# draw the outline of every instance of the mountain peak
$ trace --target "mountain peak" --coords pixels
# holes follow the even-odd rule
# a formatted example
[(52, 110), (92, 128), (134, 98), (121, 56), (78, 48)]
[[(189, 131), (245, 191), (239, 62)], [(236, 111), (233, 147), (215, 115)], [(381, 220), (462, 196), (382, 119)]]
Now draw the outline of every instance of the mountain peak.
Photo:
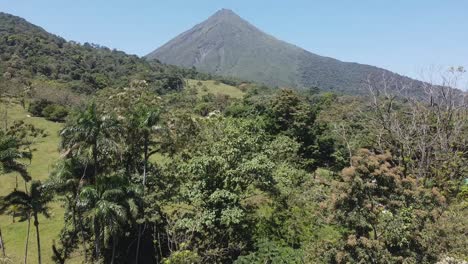
[(338, 91), (342, 90), (357, 91), (362, 88), (362, 82), (367, 79), (369, 75), (381, 75), (384, 70), (371, 66), (354, 63), (347, 63), (314, 54), (291, 44), (281, 41), (262, 31), (239, 16), (230, 9), (221, 9), (206, 20), (196, 25), (192, 28), (176, 37), (146, 56), (147, 59), (157, 59), (164, 63), (187, 67), (195, 67), (200, 71), (255, 81), (273, 86), (300, 87), (307, 87), (318, 86), (323, 89)]
[(212, 16), (231, 16), (235, 15), (233, 16), (238, 16), (234, 11), (230, 9), (223, 8), (219, 10)]
[(244, 21), (242, 18), (233, 11), (229, 9), (224, 9), (224, 8), (219, 10), (215, 13), (209, 18), (208, 17), (207, 21), (231, 21), (229, 22), (238, 21)]

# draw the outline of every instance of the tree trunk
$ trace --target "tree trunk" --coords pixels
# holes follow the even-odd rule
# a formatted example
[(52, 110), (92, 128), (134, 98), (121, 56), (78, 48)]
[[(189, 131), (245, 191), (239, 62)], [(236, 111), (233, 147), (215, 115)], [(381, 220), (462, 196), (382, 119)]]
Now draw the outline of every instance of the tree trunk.
[(80, 219), (80, 225), (79, 223), (80, 228), (80, 232), (82, 237), (82, 246), (83, 246), (85, 262), (87, 263), (88, 259), (88, 255), (86, 247), (86, 243), (84, 233), (84, 228), (82, 223), (82, 219)]
[(93, 150), (93, 154), (94, 170), (94, 176), (93, 174), (94, 179), (93, 179), (95, 184), (97, 184), (96, 181), (99, 170), (98, 167), (98, 158), (97, 147), (97, 143), (94, 143)]
[[(145, 194), (146, 182), (146, 175), (148, 159), (148, 154), (149, 136), (147, 135), (145, 135), (144, 150), (144, 157), (143, 184), (143, 195)], [(135, 264), (138, 264), (139, 259), (139, 255), (141, 240), (142, 232), (142, 228), (141, 223), (138, 228), (138, 232), (137, 247), (136, 251)]]
[(81, 233), (83, 250), (84, 257), (85, 263), (88, 263), (88, 254), (86, 246), (86, 242), (84, 232), (83, 221), (82, 214), (78, 209), (77, 211), (77, 207), (79, 192), (82, 186), (81, 187), (81, 182), (84, 178), (86, 175), (87, 170), (88, 166), (88, 162), (86, 162), (83, 174), (80, 180), (80, 184), (75, 191), (75, 194), (73, 200), (74, 200), (72, 206), (74, 213), (78, 217), (78, 221), (79, 231)]
[[(87, 263), (88, 259), (87, 251), (86, 247), (86, 243), (84, 234), (84, 230), (82, 222), (81, 214), (76, 212), (76, 208), (74, 208), (72, 209), (74, 216), (73, 214), (73, 219), (75, 227), (75, 230), (79, 230), (80, 235), (81, 233), (82, 241), (83, 251), (85, 263)], [(78, 217), (78, 220), (79, 224), (76, 223), (76, 217)]]
[(5, 244), (4, 244), (1, 230), (0, 228), (0, 247), (2, 250), (3, 257), (6, 257), (5, 248)]
[(28, 220), (27, 235), (26, 240), (25, 249), (24, 264), (27, 264), (28, 250), (29, 242), (30, 230), (30, 226), (31, 220), (29, 214), (28, 216)]
[(34, 213), (34, 223), (36, 230), (37, 247), (38, 251), (38, 264), (40, 264), (42, 263), (41, 258), (41, 247), (40, 240), (39, 225), (37, 213)]
[(95, 242), (94, 240), (95, 248), (95, 259), (98, 260), (101, 254), (101, 240), (100, 231), (100, 227), (98, 219), (95, 218), (94, 221), (94, 228)]
[[(87, 254), (85, 240), (83, 228), (81, 218), (79, 213), (77, 213), (75, 205), (72, 205), (71, 207), (72, 215), (72, 219), (74, 227), (75, 232), (81, 234), (82, 238), (83, 254), (85, 259), (84, 259), (86, 264), (88, 260)], [(69, 203), (72, 203), (72, 201), (69, 201)], [(77, 222), (77, 217), (79, 218)], [(77, 223), (79, 220), (79, 224)]]
[(117, 241), (116, 237), (116, 233), (114, 233), (113, 236), (113, 240), (112, 253), (111, 264), (114, 264), (115, 262), (115, 257), (116, 245)]
[(6, 130), (8, 127), (8, 104), (6, 104), (5, 106), (4, 115), (3, 113), (4, 117), (3, 115), (4, 119), (4, 129)]
[(141, 239), (141, 235), (142, 231), (141, 228), (141, 224), (139, 224), (138, 227), (138, 231), (137, 246), (136, 251), (135, 264), (138, 264), (139, 259), (139, 255)]
[(148, 159), (148, 148), (149, 140), (148, 135), (145, 136), (144, 151), (144, 163), (143, 180), (143, 187), (145, 190), (146, 184), (146, 174)]

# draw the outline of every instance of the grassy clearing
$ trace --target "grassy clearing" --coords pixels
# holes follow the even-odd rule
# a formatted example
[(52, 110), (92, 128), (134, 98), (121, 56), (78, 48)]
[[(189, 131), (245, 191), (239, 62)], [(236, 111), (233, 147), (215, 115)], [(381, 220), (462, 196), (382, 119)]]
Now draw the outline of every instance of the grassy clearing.
[[(59, 139), (59, 134), (62, 124), (51, 122), (39, 117), (29, 117), (28, 112), (19, 105), (13, 102), (8, 102), (2, 101), (0, 104), (0, 109), (7, 110), (7, 121), (22, 120), (44, 130), (48, 133), (47, 137), (36, 139), (33, 145), (33, 158), (28, 168), (33, 179), (43, 181), (47, 179), (52, 166), (59, 157), (58, 149)], [(11, 217), (5, 216), (0, 216), (0, 225), (5, 241), (6, 253), (13, 263), (21, 263), (24, 257), (24, 248), (26, 239), (27, 227), (27, 222), (13, 222)], [(43, 263), (52, 263), (51, 258), (53, 254), (51, 248), (53, 240), (58, 240), (58, 236), (63, 224), (63, 211), (58, 202), (50, 203), (51, 211), (51, 218), (47, 219), (40, 217), (40, 231)], [(15, 188), (16, 176), (14, 173), (0, 176), (0, 196), (6, 195)], [(36, 233), (33, 225), (31, 225), (31, 229), (29, 245), (28, 263), (37, 263), (37, 246), (35, 237)], [(24, 191), (24, 184), (20, 176), (18, 180), (20, 189)], [(2, 116), (2, 126), (4, 121)]]
[(194, 80), (188, 79), (190, 80), (187, 80), (190, 87), (194, 87), (198, 90), (198, 94), (200, 97), (209, 93), (215, 94), (216, 95), (218, 94), (227, 95), (233, 98), (241, 98), (244, 96), (244, 92), (242, 91), (238, 88), (237, 87), (228, 85), (211, 80), (205, 81)]

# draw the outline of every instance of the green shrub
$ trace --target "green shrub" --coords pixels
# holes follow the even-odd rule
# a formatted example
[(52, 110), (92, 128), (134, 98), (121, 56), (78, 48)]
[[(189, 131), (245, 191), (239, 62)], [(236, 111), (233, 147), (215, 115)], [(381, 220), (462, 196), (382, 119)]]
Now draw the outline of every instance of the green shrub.
[(290, 247), (282, 243), (278, 242), (265, 240), (261, 240), (257, 245), (257, 250), (247, 255), (239, 257), (235, 262), (235, 264), (251, 264), (276, 263), (295, 264), (304, 263), (302, 259), (303, 253), (301, 250), (297, 250)]
[(34, 116), (43, 116), (43, 114), (42, 113), (45, 108), (53, 104), (53, 103), (49, 101), (44, 99), (39, 99), (41, 100), (36, 100), (31, 102), (28, 108), (28, 111)]
[(68, 111), (66, 107), (60, 105), (54, 104), (53, 104), (44, 108), (42, 112), (42, 116), (49, 120), (59, 122), (63, 122), (67, 116), (68, 115)]
[(195, 252), (188, 250), (182, 250), (174, 252), (173, 252), (170, 257), (164, 259), (163, 262), (165, 264), (190, 264), (201, 263), (201, 259), (199, 255)]
[(202, 116), (206, 116), (215, 109), (212, 103), (204, 102), (200, 102), (202, 103), (198, 103), (195, 107), (195, 112)]

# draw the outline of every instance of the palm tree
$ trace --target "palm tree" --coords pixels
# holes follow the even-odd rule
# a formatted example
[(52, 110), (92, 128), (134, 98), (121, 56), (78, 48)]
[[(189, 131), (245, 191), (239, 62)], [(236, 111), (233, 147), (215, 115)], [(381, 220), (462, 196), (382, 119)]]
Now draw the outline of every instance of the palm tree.
[[(7, 207), (13, 205), (19, 206), (23, 216), (26, 216), (29, 223), (30, 223), (31, 217), (32, 216), (34, 221), (34, 225), (36, 230), (36, 234), (38, 254), (38, 263), (41, 264), (41, 249), (40, 236), (39, 223), (38, 216), (41, 214), (48, 218), (49, 216), (49, 209), (47, 204), (51, 201), (52, 197), (43, 187), (40, 181), (32, 181), (32, 182), (29, 188), (29, 192), (18, 191), (14, 191), (5, 197), (2, 208), (0, 208), (2, 211)], [(29, 239), (29, 224), (28, 225), (28, 233), (27, 242)], [(27, 251), (27, 245), (26, 247), (26, 253)], [(25, 260), (26, 262), (26, 255)]]
[(23, 146), (19, 139), (13, 136), (8, 135), (4, 132), (0, 130), (0, 174), (6, 174), (12, 172), (16, 172), (21, 175), (25, 182), (32, 180), (27, 170), (25, 165), (19, 161), (19, 159), (26, 158), (31, 158), (31, 151), (23, 151), (22, 148)]
[[(146, 170), (149, 157), (156, 152), (150, 148), (156, 143), (152, 141), (152, 134), (161, 128), (157, 125), (160, 121), (160, 110), (154, 107), (148, 106), (145, 104), (138, 104), (130, 110), (126, 119), (125, 128), (126, 126), (125, 136), (126, 134), (125, 143), (127, 147), (126, 154), (128, 157), (127, 163), (130, 163), (132, 170), (127, 171), (132, 173), (138, 170), (142, 160), (136, 157), (143, 157), (144, 164), (142, 170)], [(143, 173), (143, 180), (146, 181), (145, 173)]]
[[(16, 172), (21, 175), (25, 182), (32, 180), (27, 170), (25, 165), (18, 160), (23, 158), (27, 158), (31, 159), (31, 152), (21, 150), (22, 146), (21, 142), (16, 137), (8, 135), (2, 130), (0, 130), (0, 174), (6, 174), (12, 172)], [(4, 258), (6, 255), (5, 250), (5, 246), (0, 228), (0, 245)], [(18, 186), (18, 181), (16, 181), (16, 189)], [(1, 203), (0, 207), (4, 207)]]
[(77, 156), (81, 156), (92, 162), (94, 167), (94, 171), (93, 180), (95, 180), (100, 171), (100, 161), (101, 161), (109, 157), (118, 149), (118, 145), (115, 139), (119, 131), (119, 127), (116, 119), (109, 115), (105, 115), (98, 110), (96, 104), (92, 101), (84, 111), (77, 112), (77, 113), (61, 132), (62, 139), (61, 146), (67, 155), (71, 154)]
[(127, 192), (128, 181), (125, 177), (115, 175), (96, 178), (96, 184), (87, 186), (81, 189), (79, 197), (79, 206), (83, 209), (85, 217), (92, 223), (95, 237), (95, 259), (101, 258), (102, 248), (105, 238), (112, 239), (107, 244), (112, 243), (112, 257), (110, 262), (114, 263), (115, 259), (116, 247), (118, 243), (118, 236), (124, 225), (137, 210), (134, 206), (136, 203), (132, 202), (132, 198)]
[[(62, 245), (70, 245), (70, 243), (64, 240), (73, 241), (78, 234), (81, 235), (84, 257), (86, 263), (88, 260), (86, 245), (86, 240), (82, 218), (82, 213), (77, 208), (78, 201), (81, 182), (85, 175), (80, 172), (85, 170), (83, 165), (77, 160), (72, 158), (70, 159), (64, 159), (57, 162), (46, 184), (54, 193), (64, 198), (64, 201), (67, 211), (71, 213), (71, 219), (73, 227), (73, 231), (72, 236), (65, 236), (61, 238)], [(66, 258), (69, 251), (65, 249), (62, 253), (56, 249), (57, 254), (66, 254), (61, 258)], [(70, 221), (66, 217), (65, 222)]]
[[(90, 179), (94, 183), (96, 190), (99, 186), (99, 174), (104, 172), (106, 162), (110, 163), (114, 162), (116, 155), (111, 155), (118, 152), (119, 148), (118, 142), (120, 129), (117, 119), (112, 116), (104, 113), (98, 109), (96, 104), (93, 102), (87, 106), (85, 110), (77, 112), (61, 132), (62, 140), (61, 146), (65, 151), (65, 156), (72, 156), (85, 161), (85, 167), (83, 176), (89, 177), (87, 171), (88, 164), (93, 163), (94, 171)], [(101, 243), (100, 224), (98, 220), (93, 223), (94, 228), (95, 242), (95, 257), (101, 256)], [(86, 186), (86, 179), (81, 179), (85, 183), (80, 185), (77, 193), (81, 192), (81, 186)]]
[(151, 135), (152, 132), (158, 128), (156, 125), (160, 122), (160, 113), (158, 109), (147, 109), (149, 110), (140, 109), (137, 113), (137, 129), (140, 133), (143, 139), (143, 159), (144, 157), (143, 164), (143, 186), (147, 185), (146, 184), (147, 169), (149, 157), (154, 153), (150, 153)]
[[(130, 116), (129, 123), (129, 127), (133, 132), (132, 134), (136, 134), (140, 140), (134, 144), (140, 146), (141, 142), (143, 146), (143, 177), (142, 181), (143, 189), (144, 191), (146, 186), (147, 173), (148, 161), (151, 155), (155, 153), (155, 151), (150, 151), (150, 146), (153, 142), (151, 140), (151, 135), (154, 130), (158, 129), (157, 125), (160, 120), (160, 111), (156, 108), (152, 108), (148, 109), (147, 105), (138, 105), (132, 112)], [(136, 253), (136, 258), (135, 263), (138, 263), (140, 247), (142, 232), (142, 227), (140, 224), (138, 228), (138, 233)], [(140, 156), (141, 152), (139, 153), (135, 153), (131, 156)]]

